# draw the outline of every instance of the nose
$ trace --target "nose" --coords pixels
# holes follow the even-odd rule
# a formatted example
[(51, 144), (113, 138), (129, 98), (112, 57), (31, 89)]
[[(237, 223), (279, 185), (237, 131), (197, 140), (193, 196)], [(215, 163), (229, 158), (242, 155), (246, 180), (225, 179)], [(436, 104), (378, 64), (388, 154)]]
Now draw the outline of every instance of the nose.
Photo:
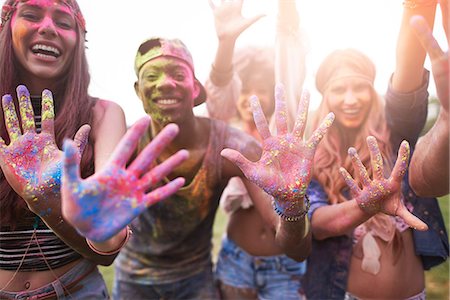
[(357, 101), (357, 96), (355, 92), (351, 89), (347, 89), (347, 90), (344, 96), (344, 100), (345, 104), (349, 105), (356, 104), (358, 100)]
[(161, 75), (159, 79), (157, 84), (157, 88), (160, 89), (170, 89), (176, 87), (175, 82), (171, 76), (167, 75)]
[(55, 36), (57, 31), (56, 30), (55, 25), (53, 21), (50, 17), (47, 16), (43, 18), (40, 24), (38, 32), (42, 35)]

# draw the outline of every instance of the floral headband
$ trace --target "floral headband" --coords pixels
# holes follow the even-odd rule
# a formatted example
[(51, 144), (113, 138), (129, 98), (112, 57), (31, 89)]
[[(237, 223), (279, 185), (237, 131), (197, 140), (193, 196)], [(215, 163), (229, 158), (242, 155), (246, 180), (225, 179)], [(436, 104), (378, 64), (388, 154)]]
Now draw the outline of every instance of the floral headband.
[[(16, 8), (19, 2), (26, 2), (29, 0), (6, 0), (2, 8), (1, 13), (1, 18), (0, 31), (2, 30), (6, 22), (10, 19)], [(77, 23), (82, 29), (85, 34), (86, 32), (86, 27), (85, 20), (77, 3), (75, 0), (60, 0), (60, 2), (68, 6), (75, 17)]]

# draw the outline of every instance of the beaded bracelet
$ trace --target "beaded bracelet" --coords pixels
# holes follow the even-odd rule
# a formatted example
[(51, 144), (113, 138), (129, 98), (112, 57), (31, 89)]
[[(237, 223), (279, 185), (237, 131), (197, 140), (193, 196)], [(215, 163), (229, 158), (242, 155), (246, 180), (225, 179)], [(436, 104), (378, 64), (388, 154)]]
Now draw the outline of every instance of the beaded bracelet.
[(295, 222), (305, 217), (305, 216), (308, 212), (310, 207), (310, 203), (309, 198), (306, 193), (304, 196), (305, 200), (305, 204), (303, 210), (293, 215), (287, 215), (286, 213), (286, 209), (284, 208), (279, 207), (276, 201), (274, 199), (272, 202), (273, 207), (275, 211), (283, 220), (291, 222)]
[(90, 241), (91, 240), (86, 239), (87, 244), (92, 251), (98, 254), (103, 255), (110, 255), (117, 254), (128, 241), (130, 238), (132, 234), (132, 231), (130, 227), (128, 226), (127, 225), (126, 231), (126, 235), (123, 241), (117, 249), (110, 251), (102, 251), (95, 248)]
[(406, 8), (410, 9), (414, 9), (418, 7), (427, 7), (431, 6), (436, 5), (438, 1), (436, 0), (404, 0), (403, 2), (403, 6)]

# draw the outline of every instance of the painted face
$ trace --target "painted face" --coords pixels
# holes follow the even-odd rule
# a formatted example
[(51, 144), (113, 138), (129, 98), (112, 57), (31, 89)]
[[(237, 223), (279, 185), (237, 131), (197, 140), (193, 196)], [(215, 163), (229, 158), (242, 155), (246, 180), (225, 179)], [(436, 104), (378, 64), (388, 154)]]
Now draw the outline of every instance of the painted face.
[(268, 83), (263, 80), (259, 80), (255, 78), (247, 81), (242, 87), (241, 93), (238, 100), (236, 107), (240, 117), (244, 122), (252, 123), (254, 122), (249, 100), (251, 96), (256, 95), (259, 99), (264, 115), (268, 118), (273, 114), (274, 110), (273, 85)]
[(24, 70), (24, 76), (30, 77), (30, 80), (41, 79), (54, 79), (61, 76), (68, 68), (73, 58), (74, 49), (77, 42), (76, 21), (70, 9), (66, 6), (61, 4), (55, 0), (30, 0), (28, 1), (19, 3), (17, 8), (12, 17), (11, 24), (13, 47), (15, 56)]
[(136, 93), (143, 103), (144, 110), (151, 116), (154, 121), (164, 124), (171, 122), (181, 124), (187, 118), (193, 118), (194, 99), (198, 96), (200, 89), (189, 66), (181, 60), (169, 57), (159, 57), (145, 63), (139, 72), (139, 79), (135, 86)]
[(335, 75), (336, 80), (333, 80), (326, 91), (326, 99), (327, 99), (330, 111), (334, 112), (335, 116), (335, 122), (345, 128), (352, 129), (357, 129), (362, 125), (368, 116), (371, 107), (372, 91), (370, 82), (360, 77), (356, 77), (357, 74), (351, 69), (344, 68)]

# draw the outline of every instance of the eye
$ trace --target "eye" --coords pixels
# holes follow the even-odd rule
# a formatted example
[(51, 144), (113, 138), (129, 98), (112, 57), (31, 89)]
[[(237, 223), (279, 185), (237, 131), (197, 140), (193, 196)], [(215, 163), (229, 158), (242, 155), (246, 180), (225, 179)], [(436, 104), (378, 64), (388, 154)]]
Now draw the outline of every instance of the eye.
[(23, 11), (20, 15), (20, 17), (24, 18), (24, 19), (32, 22), (36, 22), (40, 20), (40, 15), (38, 13), (31, 11), (27, 10), (29, 11)]
[(155, 74), (145, 74), (145, 77), (144, 75), (145, 80), (150, 81), (156, 81), (158, 78), (159, 77)]
[(176, 74), (175, 72), (174, 79), (178, 81), (182, 81), (186, 78), (185, 74), (181, 72), (177, 72)]
[(74, 29), (75, 25), (73, 24), (75, 23), (71, 21), (73, 20), (62, 19), (58, 19), (60, 20), (56, 20), (55, 23), (57, 26), (63, 29), (69, 30)]
[(365, 84), (359, 84), (355, 86), (354, 89), (357, 92), (362, 92), (366, 90), (367, 89), (367, 85)]

